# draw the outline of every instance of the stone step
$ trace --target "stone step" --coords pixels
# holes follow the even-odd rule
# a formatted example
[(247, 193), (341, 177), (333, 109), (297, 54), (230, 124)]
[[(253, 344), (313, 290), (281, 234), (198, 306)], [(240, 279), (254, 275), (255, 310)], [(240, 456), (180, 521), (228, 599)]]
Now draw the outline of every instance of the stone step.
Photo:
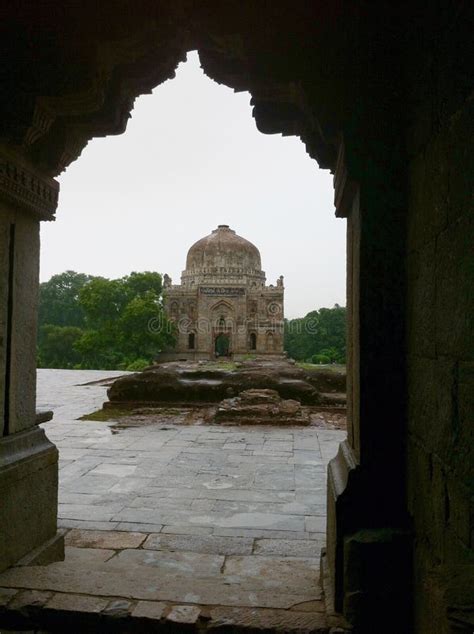
[(0, 629), (2, 633), (9, 631), (44, 634), (69, 631), (79, 634), (91, 634), (107, 632), (147, 633), (152, 632), (267, 632), (294, 634), (329, 634), (330, 630), (324, 610), (324, 603), (320, 601), (302, 603), (295, 609), (269, 609), (254, 607), (211, 606), (144, 600), (135, 600), (121, 596), (106, 596), (36, 590), (18, 590), (0, 588)]

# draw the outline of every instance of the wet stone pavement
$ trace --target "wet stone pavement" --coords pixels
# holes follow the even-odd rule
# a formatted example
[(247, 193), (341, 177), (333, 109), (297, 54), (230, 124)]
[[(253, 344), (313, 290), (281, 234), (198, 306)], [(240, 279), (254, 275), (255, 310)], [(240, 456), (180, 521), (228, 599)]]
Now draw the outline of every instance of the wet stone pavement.
[(322, 631), (324, 618), (319, 579), (320, 551), (325, 541), (326, 467), (346, 432), (302, 427), (227, 427), (212, 425), (155, 424), (113, 430), (111, 422), (78, 421), (77, 417), (98, 409), (106, 398), (105, 386), (80, 384), (120, 374), (100, 371), (39, 370), (37, 408), (55, 410), (54, 420), (43, 425), (49, 438), (58, 446), (60, 455), (59, 526), (66, 530), (66, 560), (46, 566), (16, 567), (0, 575), (0, 584), (11, 605), (29, 603), (25, 593), (35, 591), (47, 609), (108, 613), (111, 604), (122, 601), (125, 614), (149, 622), (194, 623), (205, 617), (214, 622), (274, 625), (291, 631)]

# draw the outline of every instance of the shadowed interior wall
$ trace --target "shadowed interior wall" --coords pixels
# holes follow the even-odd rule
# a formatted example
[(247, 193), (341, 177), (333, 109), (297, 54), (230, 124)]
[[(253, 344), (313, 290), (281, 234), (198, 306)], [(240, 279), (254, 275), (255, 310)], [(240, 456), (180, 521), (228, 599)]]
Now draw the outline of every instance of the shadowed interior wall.
[(409, 195), (407, 238), (408, 455), (409, 510), (413, 518), (415, 536), (414, 567), (416, 632), (445, 632), (447, 627), (467, 626), (467, 605), (473, 601), (473, 525), (474, 425), (472, 415), (474, 406), (474, 157), (472, 143), (474, 136), (474, 106), (469, 65), (461, 62), (473, 55), (472, 43), (466, 47), (473, 24), (459, 13), (445, 10), (434, 23), (436, 29), (429, 33), (420, 31), (420, 39), (409, 64), (410, 94), (413, 116), (407, 132)]

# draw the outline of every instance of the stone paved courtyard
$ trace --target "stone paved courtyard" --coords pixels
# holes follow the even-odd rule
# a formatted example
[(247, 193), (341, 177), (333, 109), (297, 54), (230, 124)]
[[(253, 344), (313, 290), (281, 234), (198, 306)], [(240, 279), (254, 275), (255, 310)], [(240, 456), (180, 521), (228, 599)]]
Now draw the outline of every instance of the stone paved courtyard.
[(81, 384), (121, 373), (86, 371), (39, 370), (37, 407), (55, 410), (54, 420), (43, 427), (60, 451), (59, 526), (66, 529), (66, 561), (46, 566), (15, 567), (0, 576), (0, 587), (42, 590), (46, 607), (72, 605), (85, 595), (97, 611), (105, 610), (110, 599), (126, 601), (132, 615), (161, 610), (172, 622), (175, 605), (186, 606), (192, 621), (211, 608), (213, 619), (229, 618), (229, 611), (254, 609), (267, 608), (278, 623), (307, 624), (320, 618), (319, 554), (325, 540), (326, 466), (346, 432), (298, 427), (223, 427), (207, 425), (156, 424), (116, 429), (111, 422), (77, 421), (78, 417), (99, 408), (106, 397), (105, 386)]

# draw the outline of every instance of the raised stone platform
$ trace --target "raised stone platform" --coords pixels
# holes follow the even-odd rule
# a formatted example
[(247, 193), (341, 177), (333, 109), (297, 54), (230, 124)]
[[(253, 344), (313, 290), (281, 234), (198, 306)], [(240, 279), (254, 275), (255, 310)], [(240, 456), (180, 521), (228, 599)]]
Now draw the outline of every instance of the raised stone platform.
[(296, 400), (305, 405), (329, 405), (344, 406), (338, 393), (335, 403), (331, 401), (329, 390), (340, 392), (344, 390), (345, 378), (332, 373), (325, 375), (304, 369), (282, 357), (272, 360), (262, 358), (237, 362), (232, 361), (214, 362), (171, 362), (152, 366), (144, 371), (117, 379), (108, 390), (109, 399), (112, 407), (135, 407), (139, 405), (151, 405), (163, 403), (214, 403), (237, 396), (243, 391), (251, 389), (271, 389), (276, 391), (281, 398)]

